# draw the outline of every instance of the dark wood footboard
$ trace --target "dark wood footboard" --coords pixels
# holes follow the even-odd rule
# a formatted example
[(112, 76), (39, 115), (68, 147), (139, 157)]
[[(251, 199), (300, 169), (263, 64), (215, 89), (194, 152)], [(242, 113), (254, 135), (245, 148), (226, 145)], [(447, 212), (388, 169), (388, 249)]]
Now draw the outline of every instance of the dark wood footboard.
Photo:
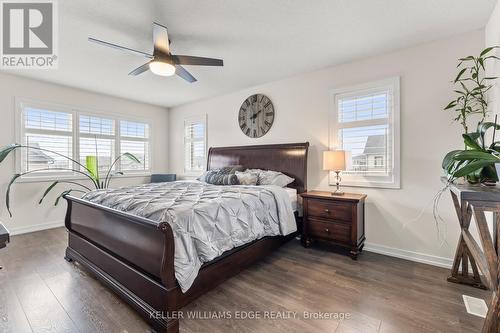
[(234, 250), (231, 254), (204, 265), (200, 270), (192, 286), (186, 293), (182, 292), (175, 278), (174, 265), (174, 243), (172, 229), (166, 224), (159, 224), (149, 220), (133, 216), (70, 196), (66, 196), (68, 207), (65, 223), (69, 233), (69, 244), (66, 251), (66, 259), (70, 261), (75, 260), (88, 269), (139, 312), (152, 326), (157, 332), (178, 332), (178, 321), (174, 313), (190, 302), (227, 279), (235, 275), (256, 261), (264, 257), (290, 239), (295, 235), (267, 237)]
[(158, 312), (165, 313), (177, 310), (177, 300), (170, 295), (177, 293), (178, 286), (175, 279), (173, 261), (174, 247), (172, 230), (166, 224), (160, 229), (159, 224), (149, 220), (129, 215), (98, 205), (93, 204), (75, 197), (67, 196), (68, 207), (65, 222), (66, 227), (69, 233), (69, 243), (66, 252), (66, 260), (75, 260), (90, 270), (103, 282), (109, 286), (146, 318), (157, 331), (177, 332), (178, 323), (176, 320), (168, 320), (167, 316), (158, 316)]

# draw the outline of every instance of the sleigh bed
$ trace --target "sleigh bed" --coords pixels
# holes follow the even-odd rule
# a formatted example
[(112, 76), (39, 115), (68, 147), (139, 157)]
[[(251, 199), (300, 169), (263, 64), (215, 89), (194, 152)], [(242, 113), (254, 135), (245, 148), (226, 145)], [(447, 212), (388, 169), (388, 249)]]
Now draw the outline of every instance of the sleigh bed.
[[(172, 229), (168, 223), (161, 223), (100, 205), (95, 203), (68, 195), (64, 198), (69, 202), (65, 222), (69, 235), (69, 242), (66, 252), (66, 259), (70, 261), (75, 260), (88, 269), (138, 311), (151, 325), (158, 332), (179, 332), (179, 320), (171, 315), (193, 300), (244, 269), (292, 238), (295, 234), (265, 237), (230, 250), (209, 262), (203, 263), (193, 283), (186, 292), (182, 291), (175, 277), (174, 264), (174, 237)], [(295, 179), (288, 187), (296, 189), (298, 195), (306, 190), (308, 143), (227, 147), (209, 148), (207, 169), (210, 170), (233, 165), (241, 165), (247, 168), (264, 169), (279, 171)]]

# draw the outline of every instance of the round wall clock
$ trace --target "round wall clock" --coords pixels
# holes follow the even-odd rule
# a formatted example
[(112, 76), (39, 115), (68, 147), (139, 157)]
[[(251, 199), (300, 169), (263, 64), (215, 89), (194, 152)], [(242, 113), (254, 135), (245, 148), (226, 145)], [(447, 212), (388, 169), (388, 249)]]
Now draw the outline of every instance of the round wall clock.
[(247, 98), (240, 107), (238, 120), (240, 128), (245, 135), (252, 138), (257, 138), (261, 137), (267, 133), (273, 125), (275, 113), (273, 104), (269, 98), (262, 94), (254, 94)]

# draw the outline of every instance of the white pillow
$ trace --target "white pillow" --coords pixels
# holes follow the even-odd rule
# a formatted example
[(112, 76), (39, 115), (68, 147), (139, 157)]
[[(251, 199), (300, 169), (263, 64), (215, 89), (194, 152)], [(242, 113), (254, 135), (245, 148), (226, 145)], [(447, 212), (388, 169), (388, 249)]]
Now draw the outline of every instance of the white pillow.
[(244, 172), (236, 171), (235, 173), (240, 185), (257, 185), (258, 179), (258, 173), (248, 172)]
[(295, 179), (288, 176), (280, 172), (270, 170), (252, 169), (247, 169), (245, 172), (256, 174), (258, 174), (258, 180), (257, 185), (274, 185), (282, 187), (286, 187), (288, 184), (292, 183)]

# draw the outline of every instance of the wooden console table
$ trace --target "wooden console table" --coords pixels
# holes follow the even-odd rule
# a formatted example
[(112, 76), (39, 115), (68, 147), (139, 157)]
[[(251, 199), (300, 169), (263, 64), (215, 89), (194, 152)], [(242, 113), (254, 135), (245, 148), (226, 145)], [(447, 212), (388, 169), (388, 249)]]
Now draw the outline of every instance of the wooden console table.
[[(456, 251), (449, 282), (460, 283), (491, 290), (493, 294), (492, 298), (482, 331), (484, 333), (500, 333), (500, 265), (498, 249), (500, 237), (497, 231), (500, 227), (500, 190), (500, 186), (486, 187), (488, 186), (464, 184), (462, 185), (450, 184), (450, 191), (461, 229), (461, 234)], [(483, 251), (469, 231), (469, 227), (473, 216), (477, 226)], [(485, 212), (494, 212), (493, 235), (489, 232)], [(473, 273), (469, 274), (469, 263)]]

